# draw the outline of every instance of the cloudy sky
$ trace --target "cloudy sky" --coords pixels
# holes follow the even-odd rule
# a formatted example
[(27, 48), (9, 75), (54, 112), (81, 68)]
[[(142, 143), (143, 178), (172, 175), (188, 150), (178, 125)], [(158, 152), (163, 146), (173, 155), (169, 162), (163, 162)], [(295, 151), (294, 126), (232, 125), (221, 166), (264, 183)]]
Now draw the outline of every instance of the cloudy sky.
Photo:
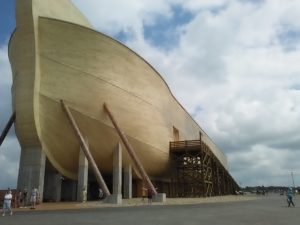
[[(250, 185), (292, 185), (291, 172), (295, 173), (295, 184), (300, 186), (300, 108), (300, 1), (290, 0), (163, 0), (156, 1), (149, 0), (71, 0), (86, 15), (96, 29), (114, 37), (130, 47), (152, 64), (161, 74), (167, 82), (175, 96), (224, 152), (228, 157), (231, 175), (243, 186)], [(11, 113), (11, 73), (7, 55), (7, 45), (9, 37), (15, 26), (14, 15), (14, 4), (12, 0), (0, 0), (0, 15), (0, 130), (4, 127)], [(20, 148), (13, 131), (0, 148), (0, 188), (16, 185)]]

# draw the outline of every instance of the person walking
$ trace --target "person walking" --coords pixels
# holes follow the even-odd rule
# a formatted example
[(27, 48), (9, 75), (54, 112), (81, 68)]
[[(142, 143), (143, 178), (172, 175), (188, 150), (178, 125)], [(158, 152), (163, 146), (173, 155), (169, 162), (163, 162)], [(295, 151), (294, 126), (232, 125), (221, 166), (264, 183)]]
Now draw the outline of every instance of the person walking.
[(38, 196), (38, 192), (37, 188), (33, 188), (32, 190), (30, 199), (31, 207), (30, 209), (35, 209), (37, 201)]
[(148, 189), (143, 186), (142, 189), (142, 200), (140, 200), (144, 203), (146, 198), (147, 198)]
[(22, 203), (22, 191), (20, 190), (18, 190), (17, 195), (17, 207), (20, 208)]
[(26, 187), (23, 191), (23, 199), (22, 197), (23, 203), (23, 207), (26, 208), (27, 207), (27, 203), (28, 199), (27, 200), (28, 196), (28, 193)]
[(288, 187), (287, 196), (288, 207), (290, 207), (291, 203), (292, 204), (294, 208), (295, 206), (295, 205), (293, 201), (293, 192), (291, 186), (289, 189)]
[(6, 211), (9, 210), (10, 215), (12, 216), (13, 214), (11, 207), (12, 195), (12, 193), (10, 189), (7, 189), (9, 190), (5, 193), (3, 205), (3, 211), (2, 216), (5, 216)]
[(148, 198), (148, 204), (150, 204), (151, 206), (152, 202), (153, 193), (151, 189), (152, 188), (148, 188), (147, 192)]

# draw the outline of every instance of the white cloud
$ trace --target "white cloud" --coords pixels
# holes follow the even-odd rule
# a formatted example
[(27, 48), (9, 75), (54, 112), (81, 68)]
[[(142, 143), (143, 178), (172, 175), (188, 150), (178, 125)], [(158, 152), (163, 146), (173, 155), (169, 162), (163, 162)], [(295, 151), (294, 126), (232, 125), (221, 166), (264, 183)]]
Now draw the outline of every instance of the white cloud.
[[(0, 79), (0, 84), (3, 85), (11, 85), (12, 81), (11, 75), (11, 71), (8, 57), (8, 53), (7, 46), (0, 46), (0, 66), (1, 70)], [(0, 95), (1, 97), (1, 92)]]
[(86, 1), (78, 0), (73, 0), (73, 1), (87, 17), (92, 23), (96, 29), (99, 29), (108, 34), (114, 35), (122, 31), (127, 32), (132, 32), (134, 37), (138, 38), (141, 33), (143, 29), (143, 24), (149, 24), (153, 23), (157, 15), (163, 15), (170, 16), (170, 5), (165, 1), (158, 1), (146, 0), (142, 1), (136, 0), (129, 1), (123, 0), (101, 1), (95, 0), (91, 0), (87, 3)]
[[(265, 185), (286, 185), (291, 186), (293, 185), (292, 181), (291, 172), (296, 170), (291, 170), (291, 165), (289, 165), (293, 157), (299, 158), (300, 154), (299, 152), (296, 154), (292, 152), (287, 149), (283, 149), (279, 150), (270, 148), (263, 145), (253, 145), (249, 151), (245, 153), (235, 152), (228, 155), (231, 162), (235, 164), (235, 169), (231, 170), (235, 178), (236, 177), (238, 182), (242, 183), (242, 185)], [(294, 173), (295, 182), (296, 186), (300, 181), (299, 173)], [(249, 176), (249, 172), (250, 174), (254, 174), (257, 176)], [(246, 181), (241, 178), (246, 177), (247, 179)]]
[(11, 89), (12, 79), (10, 66), (8, 58), (7, 50), (7, 46), (1, 46), (0, 49), (0, 70), (1, 68), (0, 77), (0, 98), (1, 96), (0, 107), (1, 114), (0, 123), (1, 126), (0, 129), (4, 126), (6, 118), (8, 120), (11, 109)]
[[(0, 189), (5, 189), (8, 187), (16, 188), (17, 177), (19, 164), (20, 148), (19, 144), (17, 140), (12, 131), (10, 132), (2, 144), (0, 150)], [(0, 120), (0, 133), (10, 117), (11, 111), (11, 87), (12, 79), (10, 66), (8, 58), (7, 46), (2, 46), (0, 49), (0, 70), (1, 68), (0, 77), (0, 95), (1, 99), (0, 104), (1, 117)]]
[[(134, 30), (135, 36), (126, 43), (144, 57), (160, 71), (179, 100), (229, 156), (231, 170), (244, 185), (251, 184), (260, 184), (262, 180), (267, 185), (266, 177), (271, 177), (269, 184), (285, 184), (289, 181), (280, 175), (292, 170), (300, 172), (300, 167), (295, 162), (298, 158), (291, 157), (297, 150), (297, 143), (300, 124), (300, 91), (293, 87), (299, 87), (300, 81), (300, 67), (298, 61), (300, 57), (300, 52), (296, 48), (287, 52), (280, 35), (290, 29), (298, 29), (300, 18), (299, 14), (300, 4), (296, 1), (198, 1), (194, 0), (184, 1), (143, 1), (143, 5), (129, 2), (125, 8), (122, 1), (112, 1), (108, 4), (99, 1), (89, 4), (85, 1), (75, 0), (78, 5), (84, 4), (95, 9), (89, 11), (93, 16), (92, 21), (100, 31), (108, 31), (113, 35), (124, 29)], [(195, 17), (187, 24), (180, 27), (180, 38), (178, 44), (166, 52), (152, 45), (145, 40), (143, 23), (159, 22), (154, 19), (159, 15), (172, 15), (170, 7), (175, 4), (180, 4), (184, 9), (191, 10)], [(106, 14), (96, 9), (105, 7)], [(111, 31), (113, 23), (119, 24)], [(118, 15), (122, 7), (122, 18)]]
[(5, 189), (9, 187), (11, 188), (15, 188), (17, 183), (18, 170), (19, 166), (20, 147), (18, 142), (16, 138), (11, 136), (7, 136), (7, 137), (3, 143), (0, 150), (0, 171), (1, 169), (0, 178), (0, 189)]
[(165, 0), (161, 1), (143, 0), (144, 1), (136, 0), (127, 1), (125, 0), (113, 0), (109, 1), (101, 0), (89, 0), (88, 2), (81, 0), (71, 0), (83, 12), (96, 28), (101, 30), (110, 34), (115, 34), (121, 31), (130, 31), (135, 33), (136, 35), (140, 35), (143, 28), (143, 24), (150, 24), (154, 22), (160, 14), (169, 18), (172, 14), (171, 10), (171, 6), (176, 5), (184, 5), (184, 8), (191, 10), (199, 10), (205, 8), (220, 7), (229, 1), (223, 0), (207, 0), (203, 1), (187, 0)]

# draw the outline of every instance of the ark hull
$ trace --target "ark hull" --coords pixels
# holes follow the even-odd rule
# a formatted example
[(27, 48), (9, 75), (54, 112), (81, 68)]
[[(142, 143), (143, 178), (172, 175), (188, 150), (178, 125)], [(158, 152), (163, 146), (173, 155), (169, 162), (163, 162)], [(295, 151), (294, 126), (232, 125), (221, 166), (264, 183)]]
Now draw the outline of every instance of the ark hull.
[[(35, 145), (40, 145), (53, 166), (65, 176), (73, 179), (77, 179), (79, 144), (61, 107), (60, 100), (64, 100), (67, 105), (71, 108), (80, 129), (88, 141), (93, 156), (100, 170), (107, 174), (112, 172), (112, 151), (120, 140), (109, 119), (103, 109), (103, 102), (107, 103), (136, 152), (149, 175), (153, 177), (165, 177), (169, 167), (169, 142), (176, 140), (186, 140), (199, 139), (200, 133), (203, 141), (207, 144), (223, 165), (227, 168), (227, 160), (225, 156), (177, 101), (160, 75), (149, 64), (130, 49), (109, 37), (93, 30), (85, 21), (75, 13), (65, 17), (54, 14), (48, 15), (42, 4), (35, 0), (35, 6), (29, 5), (30, 0), (24, 0), (25, 10), (31, 11), (33, 17), (19, 13), (25, 21), (17, 21), (17, 29), (10, 42), (9, 53), (14, 75), (14, 84), (13, 88), (14, 106), (17, 113), (16, 130), (23, 150)], [(129, 165), (129, 157), (125, 155), (122, 162)], [(56, 0), (53, 9), (59, 6), (60, 2)], [(19, 52), (26, 52), (23, 57)], [(64, 0), (62, 4), (68, 4)]]

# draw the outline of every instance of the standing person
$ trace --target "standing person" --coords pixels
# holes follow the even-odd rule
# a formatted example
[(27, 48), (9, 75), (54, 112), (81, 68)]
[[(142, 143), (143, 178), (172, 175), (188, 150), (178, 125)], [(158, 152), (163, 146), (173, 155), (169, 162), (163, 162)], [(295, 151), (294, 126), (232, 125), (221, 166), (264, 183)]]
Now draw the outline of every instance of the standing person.
[(17, 207), (20, 208), (22, 203), (22, 194), (21, 190), (18, 190), (17, 195)]
[(102, 200), (104, 198), (104, 194), (101, 188), (99, 188), (99, 200)]
[(26, 187), (23, 191), (23, 199), (22, 197), (23, 203), (23, 207), (26, 208), (28, 199), (27, 200), (28, 196), (28, 193)]
[(6, 216), (5, 215), (6, 210), (9, 210), (10, 212), (11, 217), (13, 213), (11, 208), (12, 194), (11, 190), (9, 188), (4, 197), (3, 208), (3, 212), (2, 216)]
[(142, 189), (142, 201), (144, 204), (144, 202), (147, 197), (148, 189), (143, 186)]
[(148, 198), (148, 204), (152, 204), (152, 201), (153, 193), (151, 189), (152, 188), (148, 188), (147, 192)]
[(38, 196), (38, 192), (37, 188), (33, 188), (32, 190), (30, 199), (31, 207), (30, 209), (35, 209), (35, 208), (37, 201)]
[(295, 207), (295, 204), (293, 202), (293, 192), (291, 186), (289, 189), (288, 187), (287, 194), (287, 198), (288, 206), (289, 208), (292, 203), (293, 207)]
[(83, 198), (83, 202), (86, 202), (87, 200), (87, 194), (86, 187), (84, 187), (82, 193)]

